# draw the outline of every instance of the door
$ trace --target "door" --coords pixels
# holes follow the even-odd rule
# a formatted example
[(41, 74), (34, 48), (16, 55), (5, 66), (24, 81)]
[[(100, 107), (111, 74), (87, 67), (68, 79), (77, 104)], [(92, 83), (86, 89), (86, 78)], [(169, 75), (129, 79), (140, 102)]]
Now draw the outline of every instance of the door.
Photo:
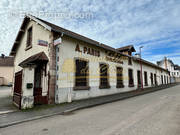
[(14, 87), (13, 98), (13, 103), (17, 106), (18, 106), (19, 109), (21, 109), (21, 100), (22, 86), (22, 71), (15, 73)]
[(38, 66), (35, 68), (34, 81), (34, 103), (35, 105), (42, 104), (47, 104), (47, 96), (42, 96), (42, 84), (43, 70), (43, 66)]

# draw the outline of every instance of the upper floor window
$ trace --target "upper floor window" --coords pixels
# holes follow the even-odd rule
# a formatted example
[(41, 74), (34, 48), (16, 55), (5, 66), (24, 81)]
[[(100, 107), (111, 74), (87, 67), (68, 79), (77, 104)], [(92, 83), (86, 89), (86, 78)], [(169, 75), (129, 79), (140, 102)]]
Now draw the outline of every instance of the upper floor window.
[(27, 47), (33, 46), (32, 45), (32, 27), (30, 27), (27, 32)]
[(128, 65), (132, 65), (132, 58), (130, 57), (128, 57)]

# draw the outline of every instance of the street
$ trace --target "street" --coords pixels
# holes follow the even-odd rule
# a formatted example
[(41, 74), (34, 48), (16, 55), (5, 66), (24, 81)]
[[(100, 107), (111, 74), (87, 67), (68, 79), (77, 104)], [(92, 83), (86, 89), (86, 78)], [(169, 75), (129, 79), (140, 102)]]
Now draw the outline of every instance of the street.
[(32, 121), (1, 129), (0, 130), (0, 135), (55, 135), (179, 135), (180, 133), (180, 85), (167, 89), (127, 99), (94, 107), (77, 111), (63, 115), (58, 115), (48, 118)]

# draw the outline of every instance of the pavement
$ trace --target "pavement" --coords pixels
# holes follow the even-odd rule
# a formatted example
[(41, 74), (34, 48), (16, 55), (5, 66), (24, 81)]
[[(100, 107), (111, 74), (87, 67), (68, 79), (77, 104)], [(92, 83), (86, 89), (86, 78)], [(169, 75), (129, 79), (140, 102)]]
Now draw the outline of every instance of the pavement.
[(170, 84), (172, 85), (167, 85), (151, 88), (146, 89), (141, 91), (139, 90), (134, 91), (126, 93), (121, 93), (107, 96), (94, 98), (85, 100), (77, 101), (70, 103), (63, 104), (57, 105), (45, 105), (37, 106), (32, 109), (20, 111), (17, 111), (9, 113), (1, 114), (0, 117), (0, 128), (4, 128), (10, 126), (34, 120), (45, 118), (57, 115), (66, 114), (67, 114), (73, 111), (81, 109), (95, 106), (116, 101), (128, 98), (147, 93), (152, 92), (159, 90), (165, 90), (163, 89), (168, 88), (178, 85), (176, 84)]
[(1, 86), (0, 87), (0, 115), (3, 114), (12, 112), (17, 111), (17, 109), (12, 103), (11, 89), (13, 89), (11, 87)]
[(56, 115), (52, 117), (27, 122), (0, 129), (0, 135), (11, 135), (9, 134), (18, 135), (52, 135), (113, 135), (179, 135), (180, 133), (180, 85), (178, 85), (173, 87), (150, 93), (128, 99), (101, 105), (72, 112), (61, 115)]

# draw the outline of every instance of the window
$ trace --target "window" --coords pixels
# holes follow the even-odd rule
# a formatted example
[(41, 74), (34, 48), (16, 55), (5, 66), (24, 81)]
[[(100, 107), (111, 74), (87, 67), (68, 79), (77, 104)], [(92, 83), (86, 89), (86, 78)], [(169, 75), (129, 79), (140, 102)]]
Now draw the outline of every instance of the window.
[(119, 88), (123, 88), (124, 87), (123, 82), (123, 68), (119, 67), (117, 67), (116, 71), (117, 69), (117, 86), (115, 87)]
[(169, 83), (168, 76), (167, 77), (167, 85)]
[(148, 81), (147, 76), (147, 72), (145, 70), (144, 75), (145, 86), (148, 86)]
[(108, 69), (109, 68), (107, 64), (100, 64), (100, 84), (99, 88), (102, 88), (100, 89), (105, 88), (110, 88), (109, 83)]
[(32, 46), (32, 28), (31, 26), (28, 30), (27, 35), (27, 48)]
[(155, 84), (153, 82), (153, 74), (152, 72), (150, 77), (151, 79), (151, 85)]
[(161, 80), (163, 85), (164, 84), (163, 79), (163, 75), (161, 75)]
[(141, 73), (138, 69), (137, 74), (138, 87), (139, 89), (141, 86)]
[(132, 58), (130, 57), (128, 57), (128, 65), (132, 65)]
[(74, 90), (82, 90), (89, 89), (88, 82), (89, 71), (88, 62), (84, 60), (77, 59), (75, 62), (76, 69), (75, 76), (75, 85)]
[(166, 84), (166, 76), (164, 74), (164, 84)]
[(157, 84), (157, 77), (155, 73), (154, 75), (154, 82), (156, 86)]
[(129, 87), (134, 87), (134, 83), (133, 74), (133, 70), (131, 69), (128, 70), (129, 82)]

